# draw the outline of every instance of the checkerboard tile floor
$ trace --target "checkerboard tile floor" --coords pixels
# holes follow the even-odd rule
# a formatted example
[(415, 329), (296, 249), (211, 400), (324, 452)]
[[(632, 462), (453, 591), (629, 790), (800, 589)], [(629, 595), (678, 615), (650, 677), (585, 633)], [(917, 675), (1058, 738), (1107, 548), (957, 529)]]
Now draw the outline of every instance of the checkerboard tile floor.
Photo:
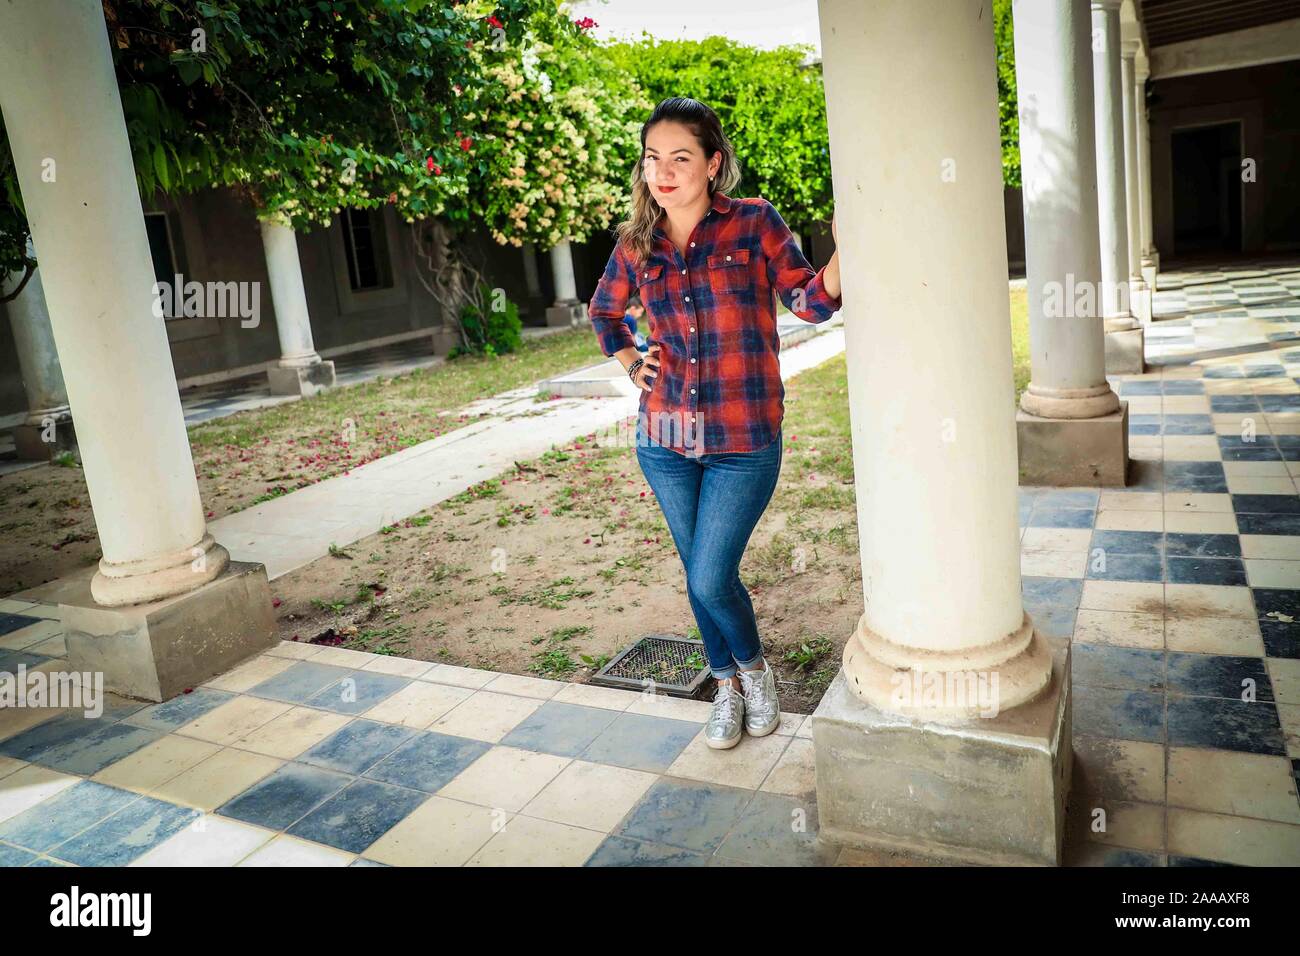
[(1160, 273), (1157, 290), (1152, 297), (1153, 324), (1146, 327), (1146, 352), (1149, 363), (1190, 360), (1195, 354), (1300, 339), (1300, 260), (1290, 261), (1272, 260), (1236, 263), (1217, 269), (1201, 267)]
[[(9, 865), (493, 865), (531, 863), (582, 865), (851, 865), (914, 862), (818, 844), (810, 720), (787, 714), (778, 732), (720, 753), (706, 748), (700, 733), (709, 705), (287, 642), (177, 699), (156, 706), (114, 697), (97, 721), (72, 712), (0, 711), (0, 864)], [(1074, 779), (1067, 838), (1067, 865), (1147, 866), (1300, 864), (1300, 422), (1297, 354), (1268, 352), (1115, 380), (1130, 407), (1132, 483), (1123, 490), (1022, 488), (1022, 573), (1026, 608), (1044, 633), (1072, 636)], [(63, 644), (53, 607), (0, 601), (0, 671), (62, 668)]]

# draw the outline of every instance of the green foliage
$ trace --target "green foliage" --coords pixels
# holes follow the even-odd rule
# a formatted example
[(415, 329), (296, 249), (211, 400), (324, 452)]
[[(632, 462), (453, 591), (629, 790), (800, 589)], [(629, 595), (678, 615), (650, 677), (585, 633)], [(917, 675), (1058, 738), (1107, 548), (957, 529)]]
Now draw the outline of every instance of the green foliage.
[(761, 196), (773, 203), (793, 229), (802, 230), (814, 221), (829, 220), (833, 207), (824, 94), (820, 63), (806, 63), (812, 47), (789, 46), (771, 50), (754, 49), (717, 35), (701, 40), (659, 41), (644, 35), (641, 41), (609, 45), (606, 55), (633, 75), (653, 103), (672, 96), (690, 96), (714, 108), (737, 152), (743, 177), (734, 194), (738, 196)]
[(450, 359), (465, 354), (502, 355), (516, 351), (523, 345), (522, 324), (516, 303), (498, 297), (484, 284), (480, 284), (479, 293), (475, 302), (468, 303), (463, 308), (459, 317), (465, 341), (451, 350)]
[(1012, 8), (1012, 0), (994, 0), (993, 9), (997, 62), (998, 99), (1002, 149), (1003, 179), (1006, 186), (1017, 187), (1021, 186), (1018, 110), (1016, 87)]

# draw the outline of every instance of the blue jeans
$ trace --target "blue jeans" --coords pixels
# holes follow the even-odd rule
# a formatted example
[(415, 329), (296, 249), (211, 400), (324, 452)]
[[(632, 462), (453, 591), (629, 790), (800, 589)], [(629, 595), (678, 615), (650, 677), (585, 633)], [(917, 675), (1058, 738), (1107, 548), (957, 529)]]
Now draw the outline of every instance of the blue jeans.
[(686, 572), (688, 597), (706, 649), (712, 675), (720, 679), (733, 676), (739, 668), (751, 669), (762, 664), (762, 651), (753, 605), (739, 575), (740, 562), (754, 528), (775, 491), (783, 456), (783, 436), (781, 430), (768, 447), (754, 452), (705, 454), (689, 457), (648, 441), (642, 426), (637, 429), (637, 455), (639, 464), (661, 507)]

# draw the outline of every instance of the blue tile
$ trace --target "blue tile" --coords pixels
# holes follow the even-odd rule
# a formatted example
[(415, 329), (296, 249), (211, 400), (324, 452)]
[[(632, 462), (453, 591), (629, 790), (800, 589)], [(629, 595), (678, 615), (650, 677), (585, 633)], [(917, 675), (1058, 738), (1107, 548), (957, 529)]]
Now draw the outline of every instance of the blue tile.
[(371, 780), (358, 780), (317, 807), (285, 831), (292, 835), (354, 853), (362, 852), (429, 798), (428, 794)]
[(141, 728), (120, 722), (99, 725), (86, 734), (43, 751), (34, 761), (62, 772), (90, 776), (165, 736), (163, 732)]
[(1211, 413), (1262, 412), (1257, 398), (1251, 395), (1229, 395), (1218, 394), (1210, 396)]
[(73, 712), (54, 717), (0, 742), (0, 754), (29, 762), (37, 762), (40, 755), (66, 742), (89, 733), (100, 724), (94, 718), (85, 718), (81, 712)]
[(1274, 514), (1237, 514), (1238, 530), (1240, 534), (1269, 535), (1284, 535), (1291, 536), (1300, 535), (1300, 515)]
[(140, 798), (137, 794), (89, 781), (82, 781), (37, 804), (0, 825), (0, 840), (35, 851), (44, 852), (60, 844)]
[(1159, 555), (1112, 553), (1107, 551), (1104, 556), (1104, 561), (1089, 559), (1086, 571), (1087, 579), (1094, 580), (1124, 581), (1137, 582), (1156, 582), (1163, 581), (1163, 562)]
[(1164, 416), (1164, 435), (1208, 435), (1215, 434), (1213, 421), (1210, 415), (1182, 414), (1170, 414)]
[(348, 867), (372, 867), (389, 868), (389, 864), (384, 864), (376, 861), (358, 857), (359, 858), (350, 863)]
[(699, 733), (702, 725), (692, 722), (665, 718), (625, 713), (620, 715), (579, 755), (583, 760), (657, 773), (663, 773)]
[(1157, 395), (1161, 395), (1161, 382), (1157, 380), (1148, 380), (1146, 381), (1124, 381), (1119, 384), (1119, 393), (1120, 397)]
[(1168, 699), (1169, 745), (1230, 750), (1280, 756), (1286, 756), (1285, 743), (1276, 709), (1272, 703), (1260, 702), (1249, 703), (1239, 700), (1171, 695)]
[(1242, 560), (1233, 558), (1170, 557), (1166, 560), (1168, 571), (1168, 584), (1199, 584), (1229, 586), (1246, 586), (1248, 581)]
[(1192, 379), (1168, 379), (1162, 381), (1163, 394), (1167, 396), (1204, 394), (1204, 386), (1202, 382)]
[(1238, 365), (1221, 365), (1215, 366), (1207, 367), (1202, 376), (1207, 379), (1244, 378), (1244, 373), (1243, 368)]
[(1257, 613), (1261, 619), (1270, 619), (1278, 621), (1288, 617), (1300, 623), (1300, 591), (1287, 589), (1251, 588)]
[(1163, 552), (1164, 532), (1128, 531), (1098, 530), (1092, 535), (1090, 550), (1102, 549), (1108, 557), (1113, 554), (1131, 554), (1158, 557)]
[(1234, 512), (1241, 514), (1251, 513), (1264, 514), (1300, 514), (1300, 496), (1290, 495), (1233, 494), (1231, 498)]
[(549, 701), (536, 710), (501, 740), (502, 745), (575, 758), (598, 737), (618, 716), (617, 712), (590, 707)]
[(1165, 462), (1164, 475), (1164, 491), (1184, 493), (1227, 493), (1227, 484), (1223, 465), (1219, 462)]
[(1157, 691), (1163, 689), (1165, 680), (1165, 660), (1163, 651), (1107, 645), (1096, 645), (1075, 642), (1072, 649), (1072, 679), (1075, 684), (1114, 688), (1126, 690)]
[(0, 613), (0, 637), (12, 633), (29, 626), (41, 623), (43, 619), (19, 614)]
[(832, 845), (820, 844), (817, 839), (817, 815), (815, 802), (767, 792), (757, 792), (731, 831), (717, 848), (715, 862), (734, 860), (755, 865), (772, 866), (808, 866), (833, 865), (840, 848)]
[(1240, 537), (1234, 534), (1195, 533), (1171, 533), (1166, 534), (1166, 553), (1170, 556), (1195, 557), (1241, 557)]
[(1261, 409), (1267, 413), (1276, 413), (1300, 411), (1300, 395), (1259, 395), (1258, 399)]
[(188, 826), (202, 815), (198, 810), (179, 806), (143, 795), (123, 809), (55, 848), (52, 855), (80, 866), (125, 866)]
[(1283, 461), (1281, 453), (1273, 442), (1270, 436), (1257, 436), (1256, 440), (1248, 441), (1234, 435), (1218, 435), (1221, 456), (1224, 461)]
[(1162, 743), (1165, 738), (1164, 715), (1164, 695), (1160, 693), (1081, 685), (1073, 686), (1073, 733), (1078, 734)]
[(752, 798), (750, 791), (665, 777), (657, 781), (627, 815), (613, 834), (707, 853), (714, 851), (730, 831)]
[(304, 763), (354, 775), (363, 773), (413, 736), (416, 732), (408, 728), (356, 718), (309, 749), (296, 759)]
[(1087, 509), (1069, 508), (1055, 508), (1036, 505), (1029, 519), (1027, 527), (1075, 528), (1093, 528), (1095, 517), (1095, 511)]
[(349, 669), (305, 661), (301, 661), (250, 689), (247, 693), (254, 696), (294, 703), (304, 703), (323, 689), (335, 683), (341, 678), (350, 673)]
[(237, 696), (231, 693), (200, 686), (189, 693), (181, 694), (171, 700), (148, 706), (124, 719), (128, 724), (164, 732), (168, 732), (193, 721)]
[(1274, 701), (1274, 696), (1263, 658), (1172, 652), (1168, 655), (1168, 691), (1173, 694), (1241, 700), (1245, 691), (1244, 682), (1249, 681), (1256, 701)]
[(619, 836), (608, 836), (585, 863), (585, 867), (702, 867), (707, 865), (708, 857), (698, 853), (657, 843), (651, 843)]
[(353, 670), (337, 682), (321, 690), (306, 700), (305, 705), (339, 713), (356, 714), (369, 710), (412, 682), (409, 678), (400, 677), (365, 671)]
[(286, 829), (329, 797), (342, 789), (353, 779), (343, 774), (295, 763), (288, 763), (216, 809), (218, 814), (278, 831)]
[(0, 844), (0, 867), (7, 868), (25, 866), (38, 859), (38, 854), (22, 848)]
[(1078, 509), (1090, 509), (1095, 510), (1099, 501), (1099, 494), (1097, 490), (1086, 489), (1082, 490), (1074, 489), (1044, 489), (1038, 495), (1035, 502), (1037, 508), (1045, 508), (1059, 509), (1063, 508)]
[(1168, 867), (1235, 867), (1236, 864), (1214, 861), (1198, 858), (1172, 854), (1168, 856)]
[(49, 660), (48, 656), (34, 653), (29, 651), (0, 649), (0, 672), (16, 674), (21, 666), (29, 670), (33, 669)]
[(1285, 370), (1283, 366), (1274, 364), (1260, 364), (1244, 366), (1245, 378), (1268, 378), (1285, 377)]
[(1077, 608), (1081, 599), (1082, 587), (1082, 580), (1052, 577), (1022, 576), (1022, 598), (1026, 606), (1026, 610), (1053, 607)]
[(491, 745), (481, 741), (433, 732), (424, 732), (405, 743), (365, 772), (366, 777), (388, 783), (429, 793), (438, 791), (490, 749)]

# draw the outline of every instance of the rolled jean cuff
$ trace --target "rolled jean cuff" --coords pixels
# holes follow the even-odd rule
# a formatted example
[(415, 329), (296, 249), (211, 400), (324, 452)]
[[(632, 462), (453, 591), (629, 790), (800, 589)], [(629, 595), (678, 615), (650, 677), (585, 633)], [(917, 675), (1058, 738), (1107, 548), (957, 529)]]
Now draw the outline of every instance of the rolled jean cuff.
[(761, 651), (755, 658), (750, 661), (746, 661), (738, 662), (737, 666), (741, 669), (750, 670), (763, 663), (764, 657)]
[(730, 678), (736, 675), (738, 666), (734, 663), (721, 668), (710, 665), (710, 669), (712, 677), (717, 680), (722, 680)]

